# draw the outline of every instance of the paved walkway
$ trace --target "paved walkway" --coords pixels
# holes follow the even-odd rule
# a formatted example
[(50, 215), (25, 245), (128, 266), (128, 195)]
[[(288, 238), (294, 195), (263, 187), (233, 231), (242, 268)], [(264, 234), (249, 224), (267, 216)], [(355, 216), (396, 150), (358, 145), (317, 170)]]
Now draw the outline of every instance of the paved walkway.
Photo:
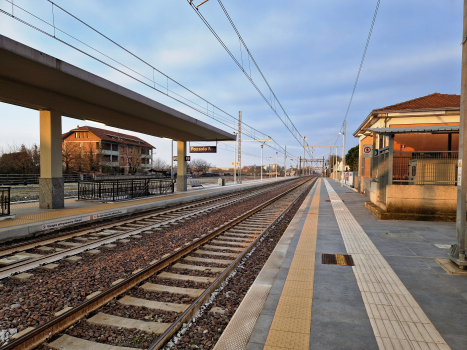
[[(444, 258), (450, 244), (455, 243), (455, 223), (400, 221), (379, 221), (363, 207), (367, 198), (331, 180), (322, 179), (310, 193), (239, 308), (215, 349), (373, 349), (467, 349), (467, 276), (451, 276), (435, 262), (434, 258)], [(322, 254), (331, 254), (335, 257), (332, 265), (322, 263)], [(355, 266), (347, 266), (343, 255), (351, 255)]]

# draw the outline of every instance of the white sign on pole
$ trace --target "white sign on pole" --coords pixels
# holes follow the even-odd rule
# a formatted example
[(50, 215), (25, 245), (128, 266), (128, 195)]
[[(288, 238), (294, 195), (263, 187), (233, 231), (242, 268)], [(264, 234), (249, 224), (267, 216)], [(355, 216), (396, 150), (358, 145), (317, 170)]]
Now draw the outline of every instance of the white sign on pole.
[(363, 145), (362, 150), (363, 154), (362, 157), (365, 158), (371, 158), (372, 152), (372, 145)]

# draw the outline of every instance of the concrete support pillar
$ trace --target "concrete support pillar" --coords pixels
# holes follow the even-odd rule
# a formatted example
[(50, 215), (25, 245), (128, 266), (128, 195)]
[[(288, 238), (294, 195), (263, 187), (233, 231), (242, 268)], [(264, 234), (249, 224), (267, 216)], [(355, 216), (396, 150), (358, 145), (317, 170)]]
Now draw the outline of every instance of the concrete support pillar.
[(389, 136), (389, 149), (388, 168), (388, 184), (386, 185), (392, 185), (393, 183), (393, 161), (394, 141), (394, 134), (393, 134)]
[(176, 188), (178, 192), (187, 191), (187, 184), (186, 163), (185, 159), (186, 155), (186, 142), (182, 141), (177, 141), (177, 175)]
[(55, 209), (64, 207), (64, 183), (62, 175), (62, 139), (61, 114), (53, 110), (51, 111), (40, 111), (40, 176), (39, 183), (40, 187), (39, 192), (39, 199), (40, 208), (47, 209)]

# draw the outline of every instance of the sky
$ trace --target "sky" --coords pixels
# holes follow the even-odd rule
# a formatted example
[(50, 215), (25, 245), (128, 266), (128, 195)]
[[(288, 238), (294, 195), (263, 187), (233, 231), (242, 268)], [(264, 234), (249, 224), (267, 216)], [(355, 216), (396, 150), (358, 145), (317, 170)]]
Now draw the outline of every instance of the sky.
[[(233, 133), (239, 110), (245, 123), (273, 139), (293, 156), (303, 156), (303, 149), (185, 0), (142, 0), (134, 1), (112, 0), (54, 0), (55, 3), (226, 113), (217, 117), (223, 124), (179, 102), (18, 21), (4, 13), (0, 13), (0, 34), (65, 61), (226, 131)], [(280, 0), (224, 0), (224, 5), (279, 101), (301, 135), (306, 136), (308, 145), (342, 144), (342, 136), (336, 141), (348, 106), (377, 2), (373, 0), (318, 0), (312, 1)], [(433, 93), (460, 94), (462, 24), (463, 0), (381, 0), (371, 39), (347, 120), (347, 149), (359, 144), (352, 134), (372, 110)], [(154, 78), (158, 86), (167, 86), (166, 78), (107, 40), (58, 8), (46, 0), (14, 0), (13, 15), (53, 35), (53, 27), (44, 22), (55, 23), (57, 37), (117, 67), (122, 67), (107, 57), (123, 64), (144, 77)], [(0, 147), (7, 149), (11, 146), (39, 144), (39, 111), (0, 103)], [(247, 71), (252, 67), (252, 78), (268, 99), (270, 92), (240, 46), (239, 40), (216, 0), (210, 0), (198, 9), (231, 51)], [(234, 159), (233, 144), (218, 144), (218, 154), (191, 154), (192, 158), (203, 158), (217, 167), (229, 167)], [(170, 140), (119, 130), (142, 138), (156, 147), (155, 156), (170, 162)], [(258, 142), (244, 142), (242, 146), (242, 165), (261, 164), (261, 148)], [(169, 89), (206, 109), (206, 103), (169, 81)], [(100, 126), (91, 122), (62, 117), (62, 132), (80, 125)], [(264, 147), (264, 164), (275, 162), (276, 150)], [(0, 0), (0, 10), (12, 14), (12, 0)], [(314, 157), (328, 156), (329, 148), (315, 148)], [(78, 42), (71, 36), (108, 56), (104, 56)], [(43, 22), (23, 11), (19, 7), (40, 18)], [(283, 164), (284, 156), (279, 153), (279, 164)], [(213, 115), (210, 104), (207, 113)]]

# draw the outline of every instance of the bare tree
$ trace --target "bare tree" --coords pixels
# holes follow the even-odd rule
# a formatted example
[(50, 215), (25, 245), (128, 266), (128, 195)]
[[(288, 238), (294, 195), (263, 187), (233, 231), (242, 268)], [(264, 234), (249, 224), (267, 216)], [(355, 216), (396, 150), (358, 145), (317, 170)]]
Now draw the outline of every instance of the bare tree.
[(153, 168), (157, 170), (165, 170), (169, 169), (170, 171), (170, 165), (164, 160), (160, 158), (155, 158), (153, 161)]
[(129, 169), (128, 169), (130, 173), (137, 173), (141, 168), (142, 161), (141, 160), (141, 149), (133, 146), (128, 146), (126, 147), (127, 151), (127, 160)]
[(206, 160), (202, 159), (193, 159), (190, 164), (192, 169), (195, 171), (204, 173), (209, 171), (209, 170), (212, 166), (212, 164), (208, 163)]
[(70, 173), (75, 169), (78, 158), (80, 158), (81, 150), (78, 143), (74, 142), (64, 142), (62, 146), (62, 162), (65, 168), (65, 173), (69, 174)]
[(88, 151), (84, 154), (85, 163), (87, 168), (86, 170), (90, 172), (96, 172), (101, 171), (102, 159), (102, 153), (100, 147), (94, 148), (90, 147)]

